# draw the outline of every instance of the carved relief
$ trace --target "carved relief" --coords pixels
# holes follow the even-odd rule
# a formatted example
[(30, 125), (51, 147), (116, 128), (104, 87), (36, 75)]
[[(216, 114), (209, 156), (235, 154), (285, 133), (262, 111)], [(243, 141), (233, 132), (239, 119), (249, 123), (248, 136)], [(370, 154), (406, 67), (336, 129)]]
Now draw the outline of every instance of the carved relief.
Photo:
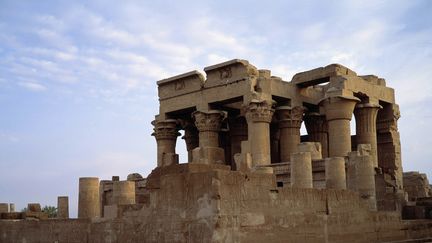
[(220, 75), (220, 79), (227, 79), (232, 77), (232, 71), (230, 67), (225, 67), (227, 68), (221, 68), (223, 69), (219, 70)]
[(181, 90), (185, 88), (185, 84), (184, 80), (179, 80), (175, 82), (175, 90)]

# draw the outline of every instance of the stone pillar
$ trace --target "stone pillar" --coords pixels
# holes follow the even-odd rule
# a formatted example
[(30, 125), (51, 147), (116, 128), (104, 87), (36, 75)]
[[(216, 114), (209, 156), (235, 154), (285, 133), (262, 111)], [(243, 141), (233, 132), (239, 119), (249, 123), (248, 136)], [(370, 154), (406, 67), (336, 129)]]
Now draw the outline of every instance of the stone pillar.
[(252, 163), (254, 167), (270, 165), (271, 161), (270, 148), (270, 129), (269, 125), (272, 119), (273, 114), (274, 110), (269, 102), (265, 101), (252, 101), (249, 105), (245, 107), (245, 114), (248, 125), (248, 139), (250, 143), (250, 150), (252, 157)]
[(184, 130), (184, 136), (181, 138), (185, 140), (185, 141), (188, 154), (188, 162), (192, 162), (192, 150), (198, 147), (199, 145), (198, 131), (192, 121), (182, 121), (181, 123)]
[(346, 184), (345, 163), (345, 158), (343, 157), (331, 157), (325, 159), (325, 170), (326, 188), (329, 189), (346, 189)]
[(338, 96), (327, 98), (321, 102), (323, 104), (325, 112), (328, 128), (329, 156), (330, 157), (342, 157), (347, 156), (351, 149), (350, 119), (351, 120), (354, 108), (359, 99), (355, 97), (349, 97)]
[(57, 206), (57, 218), (64, 219), (68, 219), (69, 217), (69, 208), (68, 197), (66, 196), (60, 196), (58, 197)]
[(199, 147), (203, 148), (206, 147), (219, 147), (219, 134), (222, 122), (226, 117), (227, 113), (222, 111), (216, 110), (211, 110), (206, 112), (200, 111), (195, 111), (192, 115), (194, 118), (196, 126), (199, 132)]
[(155, 136), (157, 144), (157, 167), (167, 166), (175, 162), (172, 157), (175, 157), (175, 150), (177, 137), (180, 135), (177, 128), (177, 121), (172, 119), (160, 121), (153, 121), (152, 124), (154, 127), (154, 133), (152, 133), (152, 136)]
[(354, 113), (356, 121), (356, 138), (357, 144), (371, 144), (371, 152), (370, 156), (372, 160), (374, 167), (378, 167), (377, 144), (377, 138), (376, 121), (378, 112), (381, 107), (380, 105), (367, 103), (369, 104), (357, 104)]
[(9, 211), (11, 212), (15, 212), (16, 208), (15, 210), (15, 204), (14, 203), (10, 203), (9, 206)]
[(317, 142), (301, 142), (297, 147), (298, 152), (309, 152), (311, 155), (311, 159), (314, 160), (322, 160), (322, 151), (321, 144)]
[(271, 156), (271, 163), (280, 163), (280, 149), (279, 142), (280, 136), (279, 125), (278, 123), (273, 121), (274, 122), (270, 123), (270, 136)]
[(220, 147), (219, 142), (219, 133), (221, 128), (222, 122), (226, 117), (227, 113), (223, 111), (215, 110), (211, 110), (206, 112), (202, 111), (195, 111), (192, 115), (195, 121), (195, 125), (199, 132), (199, 148), (193, 149), (193, 162), (200, 163), (215, 164), (213, 163), (222, 164), (225, 162), (225, 153), (224, 149)]
[[(233, 160), (235, 154), (240, 153), (241, 153), (241, 142), (243, 141), (247, 141), (248, 139), (248, 132), (247, 123), (244, 117), (239, 116), (235, 118), (230, 120), (229, 127), (229, 134), (231, 141), (231, 156)], [(235, 169), (237, 168), (232, 168)]]
[(135, 182), (133, 181), (117, 181), (113, 182), (113, 198), (114, 204), (121, 205), (135, 204), (136, 200), (135, 195)]
[(290, 161), (290, 171), (291, 171), (290, 175), (291, 187), (294, 188), (313, 188), (312, 164), (311, 160), (311, 156), (310, 152), (296, 152), (291, 154)]
[(313, 142), (317, 142), (321, 143), (322, 150), (322, 154), (323, 158), (327, 158), (328, 156), (328, 131), (327, 122), (325, 116), (318, 113), (307, 113), (304, 118), (305, 124), (306, 129), (309, 137), (309, 141)]
[(0, 203), (0, 213), (8, 213), (9, 211), (9, 204), (7, 203)]
[(290, 160), (290, 154), (296, 152), (297, 152), (297, 147), (300, 142), (300, 130), (301, 124), (303, 120), (303, 116), (304, 108), (299, 106), (293, 107), (285, 106), (281, 106), (276, 108), (276, 113), (278, 120), (279, 124), (280, 136), (280, 159), (282, 162), (286, 162)]
[(99, 186), (99, 179), (95, 177), (83, 177), (79, 179), (79, 191), (78, 214), (78, 218), (89, 218), (100, 217), (100, 209)]
[(358, 193), (363, 200), (366, 200), (368, 206), (370, 210), (375, 211), (377, 210), (376, 196), (375, 181), (375, 171), (373, 161), (371, 156), (365, 154), (361, 155), (358, 151), (357, 153), (352, 152), (350, 159), (355, 166), (355, 188)]

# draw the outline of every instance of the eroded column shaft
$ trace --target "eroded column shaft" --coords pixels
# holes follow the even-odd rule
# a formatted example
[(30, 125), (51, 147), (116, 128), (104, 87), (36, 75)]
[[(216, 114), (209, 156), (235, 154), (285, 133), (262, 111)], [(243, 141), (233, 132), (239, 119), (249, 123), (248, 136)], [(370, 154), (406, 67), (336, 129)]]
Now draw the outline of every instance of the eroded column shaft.
[(325, 168), (326, 188), (329, 189), (346, 189), (346, 182), (345, 165), (345, 161), (344, 157), (331, 157), (325, 159)]
[(349, 158), (354, 160), (356, 176), (356, 190), (359, 192), (361, 199), (366, 200), (370, 210), (375, 211), (377, 210), (376, 198), (375, 179), (375, 171), (373, 161), (371, 156), (367, 155), (357, 155)]
[(58, 197), (57, 206), (57, 218), (64, 219), (70, 218), (69, 217), (69, 201), (67, 196), (60, 196)]
[(79, 179), (79, 190), (78, 213), (78, 218), (89, 218), (100, 217), (100, 212), (99, 183), (99, 179), (95, 177), (84, 177)]
[(290, 166), (291, 174), (290, 172), (291, 188), (313, 188), (312, 165), (311, 156), (310, 152), (297, 152), (291, 154), (290, 161)]
[(113, 198), (114, 204), (122, 205), (135, 204), (136, 200), (135, 195), (135, 182), (133, 181), (117, 181), (113, 182)]

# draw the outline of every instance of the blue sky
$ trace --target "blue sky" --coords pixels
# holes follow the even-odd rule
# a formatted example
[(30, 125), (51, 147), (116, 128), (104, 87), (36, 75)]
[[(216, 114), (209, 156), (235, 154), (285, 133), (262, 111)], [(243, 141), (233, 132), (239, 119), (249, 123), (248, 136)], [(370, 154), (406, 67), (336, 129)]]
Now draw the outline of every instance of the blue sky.
[[(420, 170), (432, 176), (429, 160), (432, 156), (432, 110), (430, 106), (432, 99), (432, 2), (426, 0), (398, 1), (234, 1), (52, 1), (15, 1), (0, 0), (0, 202), (14, 202), (19, 210), (29, 202), (56, 205), (57, 195), (69, 195), (72, 215), (76, 214), (78, 183), (78, 176), (97, 176), (104, 180), (118, 174), (123, 180), (129, 173), (136, 172), (147, 175), (156, 164), (156, 148), (150, 123), (158, 111), (157, 80), (234, 58), (246, 59), (258, 67), (272, 70), (272, 74), (290, 80), (294, 73), (333, 63), (340, 63), (362, 74), (375, 74), (387, 80), (387, 85), (395, 88), (402, 115), (399, 124), (402, 140), (402, 154), (404, 170)], [(183, 142), (180, 138), (177, 147), (182, 160), (187, 159)]]

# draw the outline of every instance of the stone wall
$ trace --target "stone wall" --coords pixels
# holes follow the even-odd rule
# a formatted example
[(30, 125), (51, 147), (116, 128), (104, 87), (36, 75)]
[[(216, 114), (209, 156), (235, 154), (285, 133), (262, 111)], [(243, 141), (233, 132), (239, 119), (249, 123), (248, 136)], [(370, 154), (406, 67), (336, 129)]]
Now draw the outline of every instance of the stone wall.
[(230, 170), (224, 166), (196, 164), (180, 164), (156, 169), (148, 178), (150, 202), (134, 208), (124, 209), (120, 217), (113, 219), (71, 220), (60, 220), (56, 219), (35, 221), (17, 220), (0, 220), (0, 242), (166, 242), (368, 242), (381, 242), (401, 240), (412, 238), (423, 238), (432, 236), (432, 222), (416, 220), (412, 221), (402, 221), (399, 214), (395, 212), (370, 212), (355, 192), (343, 190), (277, 188), (275, 178), (272, 174), (252, 173), (244, 173)]
[(403, 175), (403, 179), (404, 189), (408, 194), (409, 200), (414, 202), (417, 198), (421, 198), (428, 197), (432, 196), (431, 191), (430, 185), (426, 174), (417, 172), (404, 172)]

